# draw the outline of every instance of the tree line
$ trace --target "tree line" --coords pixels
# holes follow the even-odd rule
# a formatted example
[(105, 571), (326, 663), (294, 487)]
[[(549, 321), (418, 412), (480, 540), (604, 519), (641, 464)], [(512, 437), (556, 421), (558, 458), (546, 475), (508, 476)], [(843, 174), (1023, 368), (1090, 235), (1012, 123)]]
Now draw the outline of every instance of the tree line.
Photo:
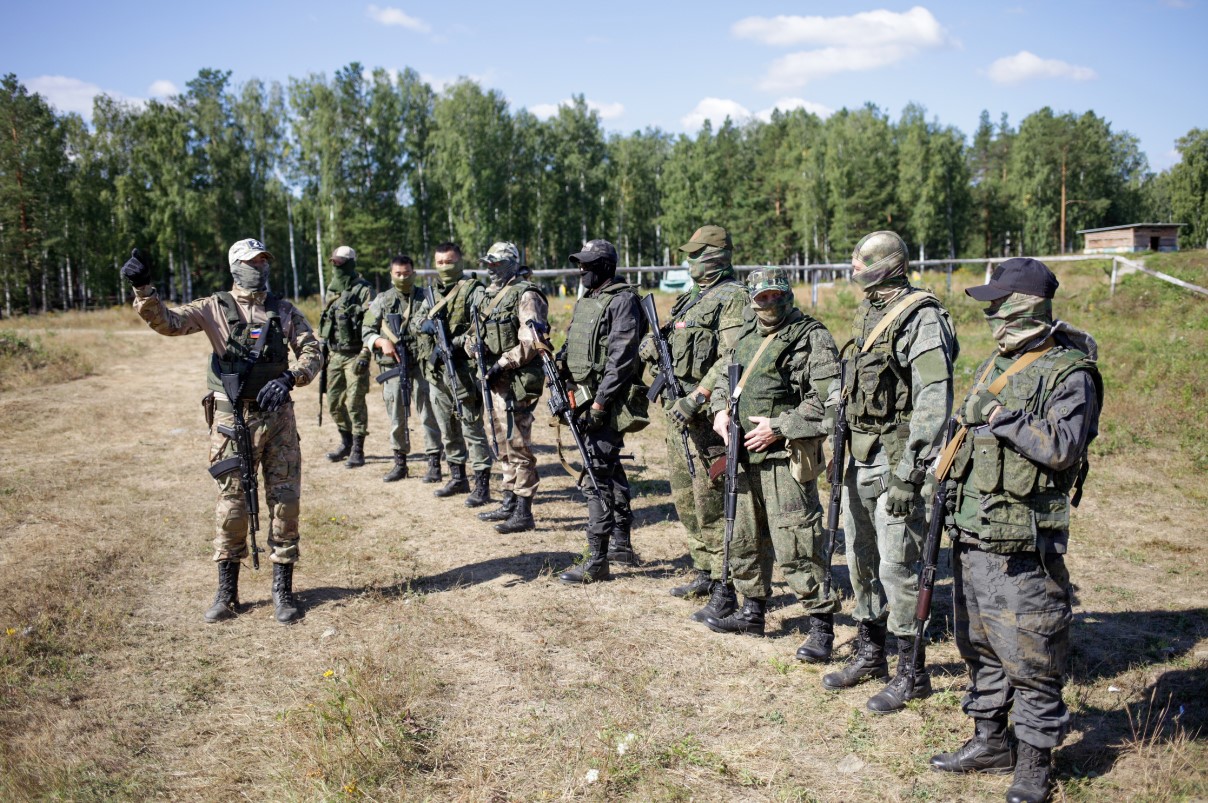
[(1208, 131), (1194, 129), (1177, 142), (1183, 161), (1161, 175), (1152, 173), (1135, 137), (1093, 113), (1033, 112), (1015, 126), (984, 111), (972, 138), (910, 103), (896, 120), (872, 104), (822, 118), (801, 109), (774, 112), (769, 120), (707, 122), (692, 136), (652, 129), (609, 134), (581, 94), (546, 120), (510, 106), (501, 93), (464, 79), (437, 91), (410, 68), (398, 73), (351, 64), (335, 72), (268, 83), (256, 79), (236, 86), (227, 71), (202, 69), (179, 96), (132, 105), (104, 95), (95, 98), (91, 127), (76, 114), (59, 114), (9, 73), (0, 91), (0, 269), (4, 314), (111, 303), (125, 294), (115, 268), (137, 244), (155, 256), (158, 282), (172, 300), (189, 299), (228, 285), (226, 250), (234, 240), (256, 235), (278, 256), (272, 283), (281, 292), (302, 296), (322, 289), (318, 267), (339, 243), (355, 247), (362, 272), (380, 280), (393, 253), (405, 252), (426, 266), (437, 243), (452, 239), (474, 256), (499, 239), (516, 241), (533, 267), (561, 267), (586, 238), (605, 237), (616, 243), (623, 265), (666, 264), (698, 225), (719, 222), (733, 233), (736, 264), (803, 264), (844, 260), (862, 234), (885, 227), (900, 232), (918, 257), (943, 258), (1052, 253), (1074, 249), (1077, 229), (1144, 221), (1183, 221), (1182, 243), (1199, 246), (1208, 241)]

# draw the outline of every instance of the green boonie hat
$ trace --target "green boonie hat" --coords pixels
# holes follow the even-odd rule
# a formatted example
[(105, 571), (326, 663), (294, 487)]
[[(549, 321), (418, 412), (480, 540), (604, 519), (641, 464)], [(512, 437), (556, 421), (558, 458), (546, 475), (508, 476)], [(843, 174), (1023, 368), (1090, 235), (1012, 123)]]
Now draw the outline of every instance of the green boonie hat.
[(493, 244), (485, 256), (479, 258), (479, 263), (488, 265), (501, 264), (507, 264), (518, 265), (520, 260), (519, 252), (517, 246), (512, 243), (500, 241)]
[(730, 235), (723, 227), (710, 224), (698, 228), (688, 242), (680, 246), (678, 250), (690, 253), (707, 246), (718, 248), (732, 249), (732, 243)]
[(747, 283), (751, 290), (752, 297), (769, 290), (773, 290), (785, 293), (791, 293), (792, 291), (788, 276), (784, 270), (777, 268), (769, 268), (753, 271), (748, 278)]

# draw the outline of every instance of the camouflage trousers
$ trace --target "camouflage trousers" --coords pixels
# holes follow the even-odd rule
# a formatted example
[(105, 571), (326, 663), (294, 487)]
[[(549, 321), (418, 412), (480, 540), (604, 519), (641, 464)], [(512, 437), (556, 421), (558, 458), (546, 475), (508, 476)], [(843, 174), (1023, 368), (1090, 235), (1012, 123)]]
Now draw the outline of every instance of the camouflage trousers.
[[(267, 506), (268, 526), (261, 531), (260, 538), (267, 542), (270, 560), (275, 563), (289, 564), (297, 562), (299, 533), (298, 523), (301, 476), (300, 440), (296, 426), (293, 402), (288, 402), (273, 414), (248, 410), (243, 414), (250, 433), (255, 462), (262, 478), (261, 497), (268, 504), (260, 506), (262, 516)], [(248, 554), (248, 509), (241, 488), (239, 470), (234, 470), (216, 479), (219, 492), (215, 513), (214, 561), (243, 560)], [(233, 442), (218, 430), (218, 426), (233, 427), (233, 413), (222, 411), (220, 402), (210, 434), (210, 465), (236, 455)]]
[[(439, 455), (441, 451), (441, 435), (434, 406), (431, 399), (430, 385), (418, 372), (414, 372), (411, 378), (411, 392), (416, 414), (419, 418), (423, 433), (424, 447), (426, 455)], [(393, 450), (409, 453), (411, 449), (409, 429), (403, 424), (403, 416), (400, 378), (395, 377), (382, 384), (383, 399), (390, 422), (390, 437)]]
[(494, 435), (498, 443), (500, 468), (502, 472), (501, 491), (510, 491), (521, 497), (533, 497), (539, 481), (536, 467), (536, 459), (532, 449), (532, 430), (534, 419), (535, 400), (518, 409), (508, 410), (509, 400), (505, 395), (492, 391), (492, 399), (494, 410)]
[(995, 554), (964, 544), (955, 545), (954, 576), (955, 640), (971, 677), (961, 708), (974, 719), (1004, 718), (1011, 712), (1017, 738), (1039, 748), (1051, 748), (1059, 745), (1068, 728), (1069, 714), (1062, 697), (1072, 615), (1068, 572), (1061, 554), (1030, 552)]
[(912, 636), (915, 631), (914, 617), (918, 595), (918, 563), (926, 533), (926, 507), (921, 493), (917, 495), (907, 517), (892, 517), (886, 511), (886, 494), (889, 472), (884, 449), (878, 449), (872, 464), (850, 463), (845, 473), (842, 504), (843, 520), (847, 544), (847, 562), (855, 600), (853, 616), (857, 622), (885, 622), (890, 632), (897, 636)]
[(446, 461), (450, 464), (465, 464), (469, 462), (474, 471), (490, 470), (492, 458), (484, 428), (484, 419), (481, 399), (476, 396), (470, 396), (462, 401), (463, 417), (458, 419), (453, 398), (446, 384), (439, 380), (430, 383), (429, 388), (444, 448)]
[(839, 612), (839, 599), (833, 588), (830, 599), (824, 599), (822, 590), (824, 542), (822, 527), (822, 512), (816, 482), (801, 484), (792, 477), (787, 457), (781, 458), (766, 458), (756, 465), (743, 464), (738, 475), (738, 495), (735, 526), (730, 552), (731, 575), (736, 590), (747, 597), (770, 598), (773, 566), (777, 566), (792, 591), (796, 593), (810, 615)]
[(368, 366), (362, 374), (357, 372), (356, 365), (361, 353), (346, 354), (330, 350), (327, 368), (327, 381), (328, 409), (332, 420), (339, 430), (362, 436), (368, 435), (368, 410), (366, 400), (368, 392), (369, 377)]
[(687, 429), (696, 472), (695, 480), (690, 475), (679, 428), (669, 420), (666, 430), (666, 439), (672, 499), (678, 516), (687, 533), (689, 553), (695, 569), (712, 574), (713, 580), (721, 577), (721, 555), (724, 532), (724, 492), (709, 480), (708, 467), (713, 458), (725, 454), (722, 438), (714, 432), (708, 419), (699, 416)]

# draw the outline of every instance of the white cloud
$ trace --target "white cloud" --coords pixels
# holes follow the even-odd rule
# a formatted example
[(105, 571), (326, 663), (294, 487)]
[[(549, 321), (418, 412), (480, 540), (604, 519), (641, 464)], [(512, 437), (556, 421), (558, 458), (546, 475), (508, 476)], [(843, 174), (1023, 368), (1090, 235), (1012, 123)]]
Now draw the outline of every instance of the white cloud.
[[(624, 113), (624, 105), (618, 102), (614, 103), (600, 103), (587, 98), (585, 101), (588, 108), (596, 112), (601, 120), (615, 119)], [(559, 108), (563, 106), (572, 106), (574, 102), (571, 98), (555, 103), (547, 103), (537, 104), (529, 108), (530, 113), (540, 119), (547, 119), (557, 114)]]
[(928, 9), (917, 6), (900, 13), (883, 9), (836, 17), (806, 16), (746, 17), (730, 27), (734, 36), (778, 47), (810, 45), (816, 48), (786, 55), (776, 60), (759, 82), (760, 89), (777, 90), (797, 88), (819, 78), (843, 72), (872, 70), (891, 65), (926, 50), (958, 45)]
[(169, 80), (162, 79), (153, 82), (147, 89), (147, 93), (150, 97), (157, 98), (164, 98), (180, 94), (180, 90), (174, 83)]
[(105, 94), (127, 103), (142, 104), (145, 100), (128, 96), (118, 92), (105, 90), (95, 84), (78, 79), (65, 76), (38, 76), (24, 82), (29, 91), (39, 94), (51, 105), (63, 113), (77, 113), (86, 119), (91, 119), (94, 98), (100, 94)]
[(366, 8), (366, 14), (377, 23), (387, 26), (395, 26), (425, 34), (431, 32), (431, 26), (419, 18), (410, 16), (400, 9), (392, 7), (381, 7), (371, 4)]
[(681, 123), (687, 131), (695, 132), (706, 120), (710, 120), (715, 129), (723, 123), (727, 116), (736, 122), (747, 119), (751, 116), (751, 112), (735, 100), (707, 97), (701, 100), (691, 112), (681, 118)]
[(484, 73), (453, 76), (438, 76), (427, 73), (420, 73), (420, 79), (427, 84), (437, 93), (443, 92), (447, 87), (460, 81), (465, 80), (484, 86), (488, 86), (493, 82), (494, 70), (488, 70)]
[(1022, 51), (1014, 55), (998, 59), (991, 64), (987, 72), (991, 80), (998, 84), (1011, 85), (1034, 79), (1049, 79), (1053, 78), (1085, 81), (1097, 78), (1096, 72), (1091, 68), (1072, 64), (1056, 59), (1044, 59), (1028, 51)]
[(769, 121), (774, 110), (778, 109), (782, 112), (788, 112), (794, 109), (801, 108), (824, 119), (833, 114), (834, 110), (824, 105), (799, 98), (790, 97), (778, 99), (771, 107), (755, 113), (755, 117), (765, 122)]

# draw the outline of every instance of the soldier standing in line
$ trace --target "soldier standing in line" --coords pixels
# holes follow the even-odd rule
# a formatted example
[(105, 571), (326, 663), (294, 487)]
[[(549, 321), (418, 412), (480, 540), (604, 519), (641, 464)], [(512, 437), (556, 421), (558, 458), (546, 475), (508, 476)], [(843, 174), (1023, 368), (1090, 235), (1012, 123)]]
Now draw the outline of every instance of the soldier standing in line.
[[(534, 321), (541, 332), (548, 329), (548, 302), (543, 292), (528, 279), (528, 269), (521, 264), (518, 247), (508, 242), (496, 242), (479, 262), (487, 267), (491, 277), (484, 303), (476, 308), (485, 343), (481, 344), (488, 367), (486, 378), (492, 398), (495, 421), (487, 423), (495, 429), (502, 472), (502, 499), (498, 508), (479, 514), (481, 520), (497, 522), (495, 529), (503, 535), (535, 529), (531, 505), (539, 482), (532, 446), (533, 412), (542, 392), (543, 382), (539, 350), (529, 321)], [(473, 355), (480, 344), (475, 338), (466, 349)]]
[[(967, 289), (966, 294), (986, 304), (985, 315), (998, 349), (977, 371), (977, 381), (957, 414), (962, 426), (937, 465), (938, 479), (950, 482), (949, 505), (957, 530), (953, 548), (955, 639), (971, 679), (961, 707), (975, 721), (975, 735), (957, 751), (933, 756), (930, 766), (939, 771), (1005, 773), (1015, 769), (1007, 803), (1038, 803), (1048, 798), (1053, 751), (1068, 730), (1069, 714), (1062, 696), (1072, 617), (1069, 575), (1064, 563), (1069, 534), (1070, 507), (1078, 504), (1087, 470), (1087, 448), (1096, 436), (1103, 389), (1097, 365), (1097, 345), (1089, 335), (1053, 318), (1051, 303), (1059, 282), (1045, 264), (1032, 258), (1011, 258), (997, 266), (988, 284)], [(1009, 739), (1008, 716), (1013, 717), (1018, 745), (1018, 762)]]
[[(321, 368), (320, 346), (306, 318), (289, 302), (268, 292), (270, 253), (256, 239), (244, 239), (230, 246), (228, 256), (233, 288), (169, 310), (151, 284), (151, 271), (137, 249), (120, 271), (134, 288), (134, 310), (160, 335), (177, 336), (205, 332), (213, 349), (207, 381), (211, 392), (204, 400), (211, 426), (210, 466), (231, 458), (236, 446), (218, 427), (232, 428), (235, 412), (220, 379), (221, 374), (236, 374), (242, 379), (237, 400), (250, 433), (254, 461), (262, 469), (271, 523), (267, 540), (274, 572), (272, 591), (277, 621), (290, 624), (304, 615), (293, 593), (293, 568), (298, 559), (301, 454), (290, 390), (308, 384)], [(215, 514), (216, 527), (214, 560), (218, 567), (218, 589), (214, 602), (204, 615), (208, 623), (232, 618), (239, 612), (238, 585), (240, 561), (248, 556), (249, 513), (237, 469), (216, 477), (219, 493)]]
[(327, 345), (328, 353), (326, 369), (329, 412), (340, 434), (341, 445), (325, 456), (331, 461), (336, 462), (347, 458), (347, 468), (364, 466), (364, 440), (368, 433), (368, 413), (366, 401), (369, 377), (369, 350), (362, 342), (362, 321), (373, 295), (372, 286), (356, 272), (356, 252), (349, 246), (339, 246), (332, 253), (333, 275), (327, 287), (327, 299), (320, 318), (319, 335)]
[[(467, 493), (466, 507), (481, 507), (489, 502), (489, 482), (492, 459), (484, 427), (484, 415), (472, 361), (465, 354), (465, 344), (471, 325), (470, 308), (484, 303), (485, 289), (481, 281), (464, 275), (461, 250), (455, 243), (447, 242), (436, 246), (434, 261), (438, 279), (432, 307), (427, 310), (420, 330), (427, 338), (425, 348), (430, 348), (432, 357), (426, 361), (426, 371), (450, 472), (450, 480), (433, 494), (440, 498)], [(445, 324), (456, 381), (451, 383), (439, 354), (436, 339), (438, 317)], [(475, 472), (472, 492), (466, 471), (467, 459)], [(457, 400), (461, 403), (461, 416), (457, 411)]]
[[(833, 690), (851, 687), (867, 679), (889, 677), (885, 648), (887, 630), (895, 634), (899, 658), (894, 678), (866, 704), (874, 714), (900, 711), (908, 700), (927, 696), (931, 689), (923, 645), (919, 645), (917, 666), (911, 667), (918, 588), (917, 566), (926, 532), (923, 486), (926, 470), (940, 444), (952, 406), (952, 370), (959, 348), (948, 312), (934, 295), (910, 286), (907, 274), (909, 256), (904, 241), (895, 232), (877, 231), (862, 238), (854, 249), (852, 279), (866, 292), (853, 324), (846, 387), (851, 461), (844, 475), (843, 517), (847, 540), (847, 559), (856, 602), (853, 614), (859, 630), (856, 654), (843, 669), (824, 675), (823, 686)], [(815, 663), (830, 658), (826, 656), (797, 656)]]
[(637, 350), (644, 330), (637, 294), (632, 287), (616, 275), (618, 258), (614, 246), (604, 239), (589, 240), (580, 251), (568, 257), (580, 270), (580, 279), (585, 291), (574, 307), (566, 340), (558, 359), (577, 388), (585, 444), (601, 493), (588, 489), (587, 561), (562, 573), (559, 579), (566, 584), (582, 584), (610, 579), (609, 553), (632, 551), (630, 489), (620, 456), (626, 432), (636, 431), (645, 425), (645, 389), (638, 380), (642, 369)]
[[(430, 399), (429, 384), (422, 374), (419, 364), (430, 355), (422, 352), (417, 334), (427, 308), (423, 295), (414, 291), (414, 267), (412, 259), (406, 255), (397, 255), (392, 259), (390, 270), (392, 287), (373, 299), (363, 323), (362, 340), (370, 350), (379, 352), (376, 358), (381, 372), (391, 370), (399, 364), (399, 349), (406, 349), (412, 395), (424, 434), (424, 442), (430, 475), (434, 466), (439, 480), (441, 443), (436, 414)], [(396, 376), (382, 383), (384, 401), (391, 424), (390, 436), (394, 455), (394, 465), (384, 478), (384, 482), (393, 482), (408, 477), (407, 456), (410, 450), (410, 434), (403, 422), (405, 412), (401, 378)], [(388, 329), (387, 316), (399, 315), (401, 319), (401, 344), (384, 334)]]
[[(773, 560), (814, 623), (830, 620), (841, 604), (835, 591), (823, 599), (824, 554), (823, 516), (816, 479), (823, 469), (822, 443), (832, 423), (826, 420), (828, 396), (839, 369), (834, 339), (822, 323), (795, 308), (790, 284), (784, 270), (771, 268), (753, 272), (749, 279), (754, 316), (746, 321), (733, 348), (710, 374), (716, 381), (712, 397), (715, 432), (728, 443), (730, 388), (720, 367), (733, 361), (745, 367), (738, 388), (738, 413), (744, 440), (740, 455), (739, 495), (731, 557), (733, 584), (745, 596), (742, 608), (728, 614), (708, 616), (703, 622), (714, 632), (764, 634), (767, 601), (770, 596)], [(830, 651), (823, 632), (815, 625), (803, 649)]]
[[(743, 326), (744, 313), (751, 299), (747, 286), (737, 279), (732, 263), (733, 247), (729, 233), (719, 225), (704, 225), (679, 250), (686, 253), (695, 287), (677, 298), (664, 325), (664, 334), (683, 396), (673, 403), (664, 397), (664, 405), (669, 421), (666, 438), (672, 496), (679, 519), (687, 532), (689, 553), (695, 570), (692, 580), (669, 591), (675, 597), (709, 595), (709, 602), (690, 618), (702, 622), (709, 616), (724, 618), (737, 608), (734, 587), (721, 582), (721, 560), (723, 533), (723, 492), (710, 481), (707, 469), (712, 459), (724, 453), (724, 443), (702, 411), (707, 405), (713, 388), (704, 384), (705, 376), (724, 353), (732, 349)], [(642, 341), (642, 357), (657, 366), (658, 355), (649, 336)], [(690, 472), (680, 432), (687, 431), (695, 465), (695, 477)]]

